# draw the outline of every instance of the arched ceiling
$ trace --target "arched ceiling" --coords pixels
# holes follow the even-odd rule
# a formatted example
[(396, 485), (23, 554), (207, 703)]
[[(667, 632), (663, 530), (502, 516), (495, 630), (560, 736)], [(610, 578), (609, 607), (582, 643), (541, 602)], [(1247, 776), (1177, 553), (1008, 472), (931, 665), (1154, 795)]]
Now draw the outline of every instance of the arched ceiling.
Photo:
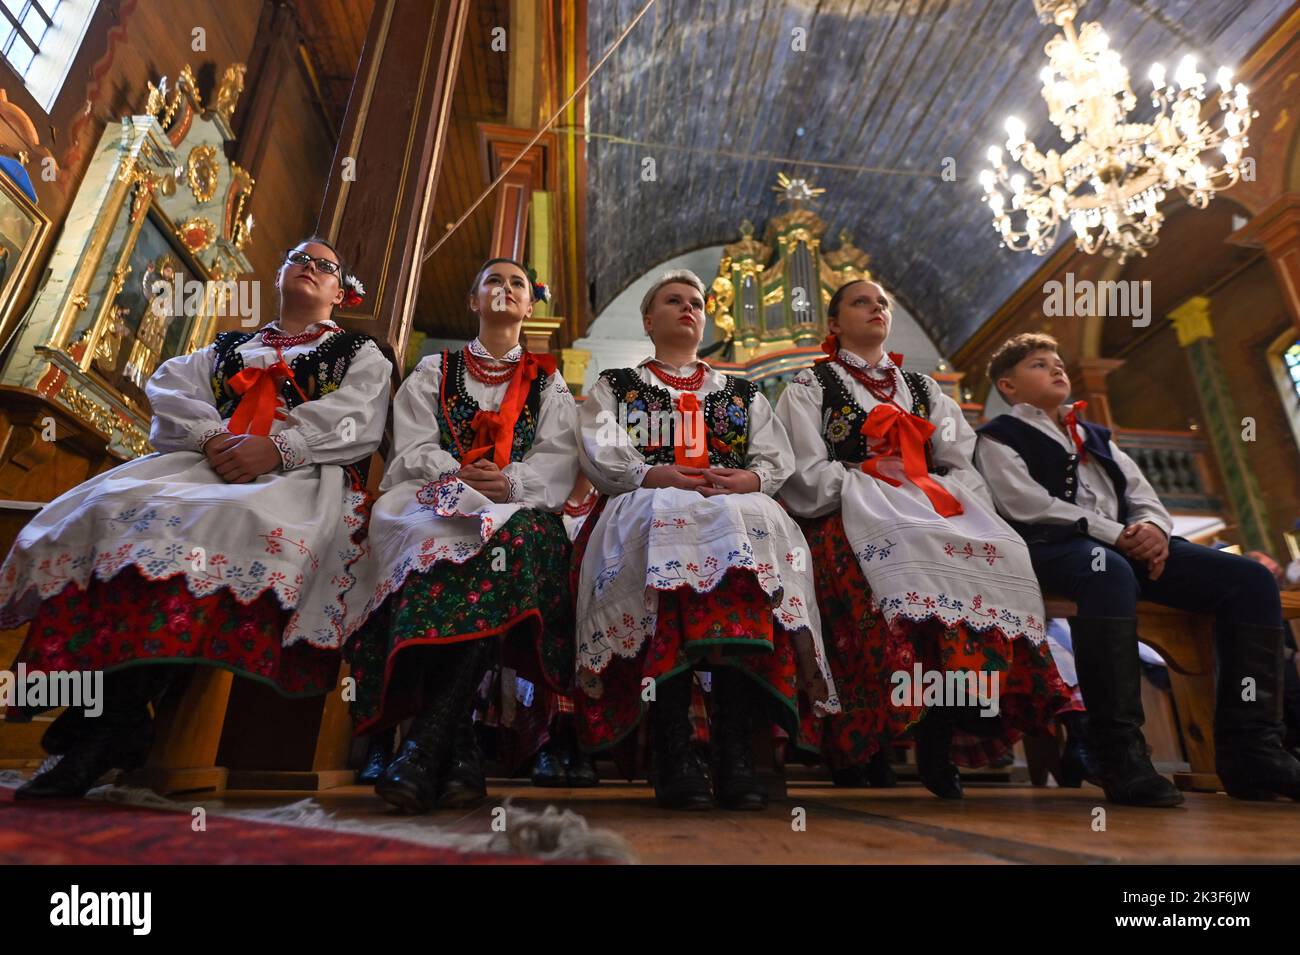
[[(828, 224), (828, 244), (842, 227), (872, 256), (872, 265), (948, 354), (966, 340), (1044, 261), (1000, 247), (976, 180), (989, 145), (1004, 140), (1003, 119), (1018, 114), (1039, 147), (1057, 146), (1039, 88), (1044, 45), (1056, 29), (1039, 23), (1030, 0), (659, 0), (594, 79), (588, 95), (588, 267), (597, 313), (650, 265), (696, 248), (734, 241), (742, 218), (762, 226), (782, 208), (771, 188), (779, 171), (809, 178), (828, 191), (812, 206)], [(1190, 51), (1208, 76), (1221, 64), (1236, 67), (1292, 6), (1290, 0), (1089, 0), (1079, 19), (1100, 21), (1127, 65), (1140, 102), (1146, 101), (1148, 66), (1157, 59), (1171, 69)], [(602, 0), (588, 5), (590, 58), (595, 62), (631, 20), (644, 0)], [(955, 159), (957, 182), (940, 178), (945, 157)], [(796, 27), (806, 29), (806, 52), (791, 49)], [(641, 178), (646, 157), (655, 159), (655, 182)]]

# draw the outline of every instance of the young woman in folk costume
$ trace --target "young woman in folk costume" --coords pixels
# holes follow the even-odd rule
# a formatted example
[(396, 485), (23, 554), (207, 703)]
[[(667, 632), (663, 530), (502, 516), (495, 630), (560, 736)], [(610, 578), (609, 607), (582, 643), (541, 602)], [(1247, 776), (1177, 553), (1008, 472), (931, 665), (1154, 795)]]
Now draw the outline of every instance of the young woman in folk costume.
[[(782, 394), (776, 411), (790, 435), (799, 467), (782, 489), (782, 498), (800, 521), (812, 548), (818, 598), (843, 713), (824, 722), (821, 744), (834, 770), (863, 765), (913, 724), (921, 780), (936, 796), (961, 798), (960, 779), (952, 759), (955, 728), (989, 741), (963, 748), (964, 763), (984, 765), (999, 738), (1008, 747), (1022, 732), (1049, 732), (1055, 714), (1073, 705), (1046, 647), (1042, 597), (1023, 541), (996, 513), (984, 481), (971, 463), (974, 435), (957, 404), (928, 376), (902, 371), (902, 356), (884, 351), (893, 318), (887, 294), (874, 282), (857, 280), (838, 288), (828, 307), (827, 358), (800, 372)], [(951, 698), (925, 709), (924, 685), (914, 686), (918, 665), (924, 674), (967, 673), (965, 688), (978, 689), (978, 670), (997, 680), (997, 699), (984, 705), (968, 696), (964, 708)]]
[(479, 323), (478, 337), (463, 349), (424, 357), (403, 384), (394, 401), (394, 448), (374, 511), (365, 589), (369, 597), (358, 619), (365, 621), (349, 643), (358, 692), (354, 712), (358, 734), (384, 729), (410, 717), (414, 718), (399, 750), (375, 787), (388, 802), (410, 813), (475, 803), (487, 793), (471, 712), (473, 694), (500, 647), (500, 663), (534, 684), (565, 688), (572, 679), (572, 617), (566, 569), (571, 548), (559, 514), (577, 471), (575, 402), (550, 356), (529, 354), (520, 344), (520, 330), (545, 286), (535, 285), (523, 265), (508, 259), (492, 259), (479, 270), (468, 300)]
[(158, 452), (123, 464), (72, 489), (44, 507), (22, 531), (0, 573), (0, 628), (32, 621), (18, 661), (30, 671), (104, 670), (103, 714), (91, 719), (70, 708), (49, 728), (42, 743), (63, 760), (19, 789), (18, 798), (80, 795), (108, 769), (138, 766), (147, 754), (153, 734), (148, 708), (183, 664), (216, 665), (267, 683), (288, 697), (336, 690), (348, 600), (365, 528), (366, 499), (355, 463), (365, 461), (381, 442), (390, 388), (391, 365), (368, 336), (346, 332), (330, 319), (335, 305), (360, 303), (361, 289), (330, 244), (314, 237), (289, 250), (276, 278), (280, 317), (260, 330), (221, 332), (213, 345), (163, 363), (145, 387), (153, 415), (150, 440)]
[(795, 524), (771, 497), (795, 467), (788, 440), (765, 397), (749, 382), (714, 371), (696, 355), (704, 331), (704, 286), (692, 272), (670, 272), (648, 290), (640, 308), (656, 354), (636, 367), (603, 371), (580, 411), (582, 465), (595, 487), (609, 496), (599, 514), (587, 517), (577, 605), (578, 666), (576, 699), (582, 745), (590, 750), (611, 747), (635, 728), (649, 704), (658, 802), (668, 808), (705, 809), (713, 804), (709, 773), (691, 744), (691, 669), (698, 665), (712, 674), (711, 738), (717, 767), (716, 798), (728, 808), (762, 809), (767, 801), (750, 759), (753, 728), (759, 720), (775, 720), (797, 734), (800, 689), (817, 712), (835, 710), (834, 690), (823, 656), (806, 542)]

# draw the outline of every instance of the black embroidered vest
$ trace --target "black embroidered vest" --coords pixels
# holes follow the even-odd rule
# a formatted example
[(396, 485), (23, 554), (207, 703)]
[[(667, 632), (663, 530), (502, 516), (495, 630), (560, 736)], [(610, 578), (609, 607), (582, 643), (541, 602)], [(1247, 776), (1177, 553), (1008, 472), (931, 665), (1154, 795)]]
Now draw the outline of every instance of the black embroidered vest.
[[(841, 376), (830, 367), (833, 362), (823, 361), (813, 365), (811, 369), (822, 389), (822, 420), (821, 433), (827, 447), (829, 460), (858, 465), (869, 456), (866, 436), (860, 431), (869, 414), (856, 400)], [(912, 396), (911, 414), (929, 421), (932, 399), (923, 375), (899, 369)], [(930, 472), (944, 475), (949, 471), (946, 466), (933, 467), (931, 442), (926, 442), (927, 467)]]
[[(1076, 501), (1079, 461), (1077, 453), (1069, 451), (1036, 427), (1009, 414), (1001, 414), (978, 428), (977, 432), (1010, 447), (1024, 460), (1032, 478), (1054, 496), (1072, 503)], [(1118, 522), (1127, 525), (1126, 479), (1121, 468), (1110, 452), (1111, 431), (1092, 422), (1080, 421), (1085, 433), (1084, 446), (1086, 453), (1093, 456), (1113, 483), (1119, 505)], [(1086, 528), (1079, 525), (1025, 525), (1009, 522), (1030, 543), (1054, 542), (1079, 534), (1087, 534)]]
[[(676, 420), (674, 399), (668, 389), (643, 382), (633, 367), (602, 371), (599, 376), (609, 382), (615, 397), (623, 408), (619, 421), (639, 451), (650, 465), (669, 465), (675, 463)], [(757, 387), (748, 380), (726, 375), (724, 388), (708, 394), (702, 401), (705, 424), (705, 435), (710, 465), (716, 467), (745, 468), (748, 456), (748, 411)]]
[[(295, 381), (286, 380), (281, 387), (281, 396), (289, 410), (303, 403), (298, 388), (311, 400), (330, 394), (340, 386), (354, 356), (371, 337), (363, 334), (344, 331), (325, 336), (318, 347), (295, 358), (289, 365)], [(211, 376), (211, 385), (217, 409), (223, 419), (229, 418), (238, 406), (242, 396), (234, 393), (229, 387), (229, 381), (244, 369), (243, 358), (236, 350), (258, 333), (232, 332), (219, 333), (215, 342), (216, 356)]]
[[(475, 436), (473, 420), (480, 408), (476, 400), (469, 394), (465, 384), (465, 362), (462, 350), (453, 352), (444, 351), (442, 355), (442, 374), (435, 416), (441, 437), (441, 446), (460, 461), (463, 453), (473, 447)], [(515, 424), (511, 452), (511, 461), (520, 461), (531, 447), (535, 437), (542, 390), (549, 378), (544, 372), (540, 372), (532, 382), (526, 401)]]

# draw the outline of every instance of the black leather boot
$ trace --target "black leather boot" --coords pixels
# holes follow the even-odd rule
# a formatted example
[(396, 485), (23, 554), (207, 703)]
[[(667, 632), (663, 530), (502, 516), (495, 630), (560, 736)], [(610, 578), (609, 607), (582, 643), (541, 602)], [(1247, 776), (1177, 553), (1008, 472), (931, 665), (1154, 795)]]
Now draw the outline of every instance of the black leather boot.
[(868, 762), (865, 769), (866, 780), (872, 788), (896, 788), (898, 784), (897, 776), (891, 764), (889, 750), (883, 747)]
[[(1218, 633), (1219, 677), (1215, 722), (1216, 769), (1228, 795), (1249, 800), (1272, 800), (1277, 794), (1300, 801), (1300, 762), (1282, 747), (1284, 729), (1282, 719), (1283, 671), (1283, 633), (1282, 629), (1239, 624), (1222, 627)], [(1254, 700), (1243, 700), (1243, 679), (1254, 680)]]
[(868, 784), (865, 767), (857, 764), (831, 768), (831, 778), (834, 786), (840, 788), (866, 788)]
[(712, 687), (714, 706), (710, 727), (717, 767), (715, 790), (718, 802), (723, 808), (752, 811), (763, 810), (767, 805), (767, 792), (755, 773), (753, 762), (754, 704), (746, 676), (732, 667), (720, 666), (714, 670)]
[(438, 808), (470, 808), (486, 798), (486, 783), (482, 754), (470, 711), (467, 709), (462, 716), (453, 739), (450, 764), (443, 776), (441, 789), (437, 803)]
[(440, 789), (440, 777), (447, 769), (456, 732), (462, 718), (468, 711), (474, 690), (482, 676), (486, 658), (486, 640), (475, 640), (442, 648), (424, 663), (430, 670), (427, 707), (412, 723), (396, 757), (392, 760), (375, 787), (376, 793), (392, 805), (408, 813), (426, 813), (435, 807)]
[(567, 776), (569, 786), (575, 788), (591, 788), (599, 785), (600, 778), (591, 755), (582, 750), (574, 740), (568, 750)]
[(1072, 711), (1061, 716), (1058, 721), (1060, 726), (1064, 728), (1066, 735), (1065, 746), (1060, 758), (1060, 774), (1057, 778), (1058, 785), (1064, 788), (1080, 788), (1084, 780), (1100, 786), (1101, 782), (1096, 776), (1091, 766), (1085, 743), (1088, 723), (1086, 712)]
[(918, 771), (922, 782), (932, 794), (945, 799), (963, 799), (963, 791), (959, 773), (950, 756), (953, 728), (952, 714), (941, 707), (931, 707), (924, 715), (912, 731), (915, 740)]
[(581, 748), (573, 721), (569, 716), (559, 716), (557, 720), (557, 730), (560, 739), (568, 785), (574, 788), (591, 788), (599, 785), (599, 775), (592, 756)]
[(557, 745), (552, 740), (540, 749), (536, 755), (532, 766), (531, 779), (533, 785), (542, 788), (563, 788), (568, 786), (568, 775)]
[(395, 738), (395, 730), (391, 728), (373, 733), (369, 738), (365, 760), (357, 775), (357, 784), (373, 785), (381, 778), (392, 758)]
[(654, 785), (657, 804), (663, 808), (689, 810), (707, 810), (713, 807), (712, 793), (706, 765), (694, 748), (689, 711), (693, 679), (690, 671), (685, 671), (657, 684), (655, 701), (650, 705), (651, 727), (654, 750), (655, 774)]
[(1092, 766), (1108, 800), (1118, 804), (1148, 807), (1173, 807), (1185, 802), (1182, 793), (1152, 766), (1141, 730), (1144, 720), (1141, 697), (1136, 618), (1092, 618), (1072, 619), (1071, 632), (1079, 683), (1088, 711), (1086, 746)]
[(33, 778), (15, 792), (15, 799), (80, 798), (110, 769), (133, 769), (144, 763), (153, 742), (153, 722), (148, 708), (165, 690), (175, 673), (175, 667), (160, 665), (141, 665), (105, 675), (103, 708), (99, 716), (82, 715), (80, 719), (68, 719), (61, 738), (56, 734), (56, 745), (66, 749), (59, 762), (49, 770)]

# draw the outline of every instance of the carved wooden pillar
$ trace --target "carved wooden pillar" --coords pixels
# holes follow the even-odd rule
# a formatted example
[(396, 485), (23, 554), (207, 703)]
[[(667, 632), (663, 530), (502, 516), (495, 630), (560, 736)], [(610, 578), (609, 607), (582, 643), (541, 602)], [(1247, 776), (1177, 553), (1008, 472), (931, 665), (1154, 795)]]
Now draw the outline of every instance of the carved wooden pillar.
[(1088, 401), (1088, 407), (1084, 417), (1107, 428), (1115, 428), (1115, 423), (1109, 402), (1107, 380), (1109, 374), (1124, 364), (1124, 359), (1088, 358), (1081, 358), (1067, 370), (1072, 386), (1072, 397)]
[(263, 8), (253, 49), (249, 57), (244, 91), (231, 122), (236, 137), (233, 159), (255, 179), (259, 178), (261, 162), (269, 142), (267, 132), (272, 123), (277, 95), (284, 85), (284, 77), (297, 67), (295, 61), (301, 39), (297, 20), (288, 3), (283, 0), (267, 0)]
[(367, 286), (367, 297), (359, 310), (338, 312), (341, 325), (376, 336), (401, 361), (412, 321), (429, 221), (441, 162), (448, 136), (452, 99), (470, 0), (377, 0), (337, 147), (318, 224), (318, 232), (333, 241)]
[[(526, 148), (536, 131), (494, 124), (478, 123), (480, 146), (486, 165), (487, 182), (492, 182), (513, 162), (518, 161), (497, 188), (490, 257), (508, 257), (524, 261), (528, 237), (529, 212), (534, 191), (552, 189), (554, 176), (550, 168), (549, 153), (553, 146), (555, 136), (549, 133), (530, 149)], [(544, 278), (549, 268), (549, 262), (532, 262)]]
[(1270, 524), (1262, 495), (1247, 458), (1241, 435), (1241, 422), (1214, 344), (1209, 298), (1195, 295), (1169, 313), (1180, 343), (1188, 359), (1201, 402), (1208, 432), (1226, 487), (1226, 493), (1237, 519), (1242, 543), (1248, 548), (1271, 550)]
[(1289, 193), (1281, 196), (1257, 215), (1242, 229), (1228, 239), (1235, 244), (1265, 249), (1276, 274), (1294, 324), (1300, 330), (1300, 193)]

